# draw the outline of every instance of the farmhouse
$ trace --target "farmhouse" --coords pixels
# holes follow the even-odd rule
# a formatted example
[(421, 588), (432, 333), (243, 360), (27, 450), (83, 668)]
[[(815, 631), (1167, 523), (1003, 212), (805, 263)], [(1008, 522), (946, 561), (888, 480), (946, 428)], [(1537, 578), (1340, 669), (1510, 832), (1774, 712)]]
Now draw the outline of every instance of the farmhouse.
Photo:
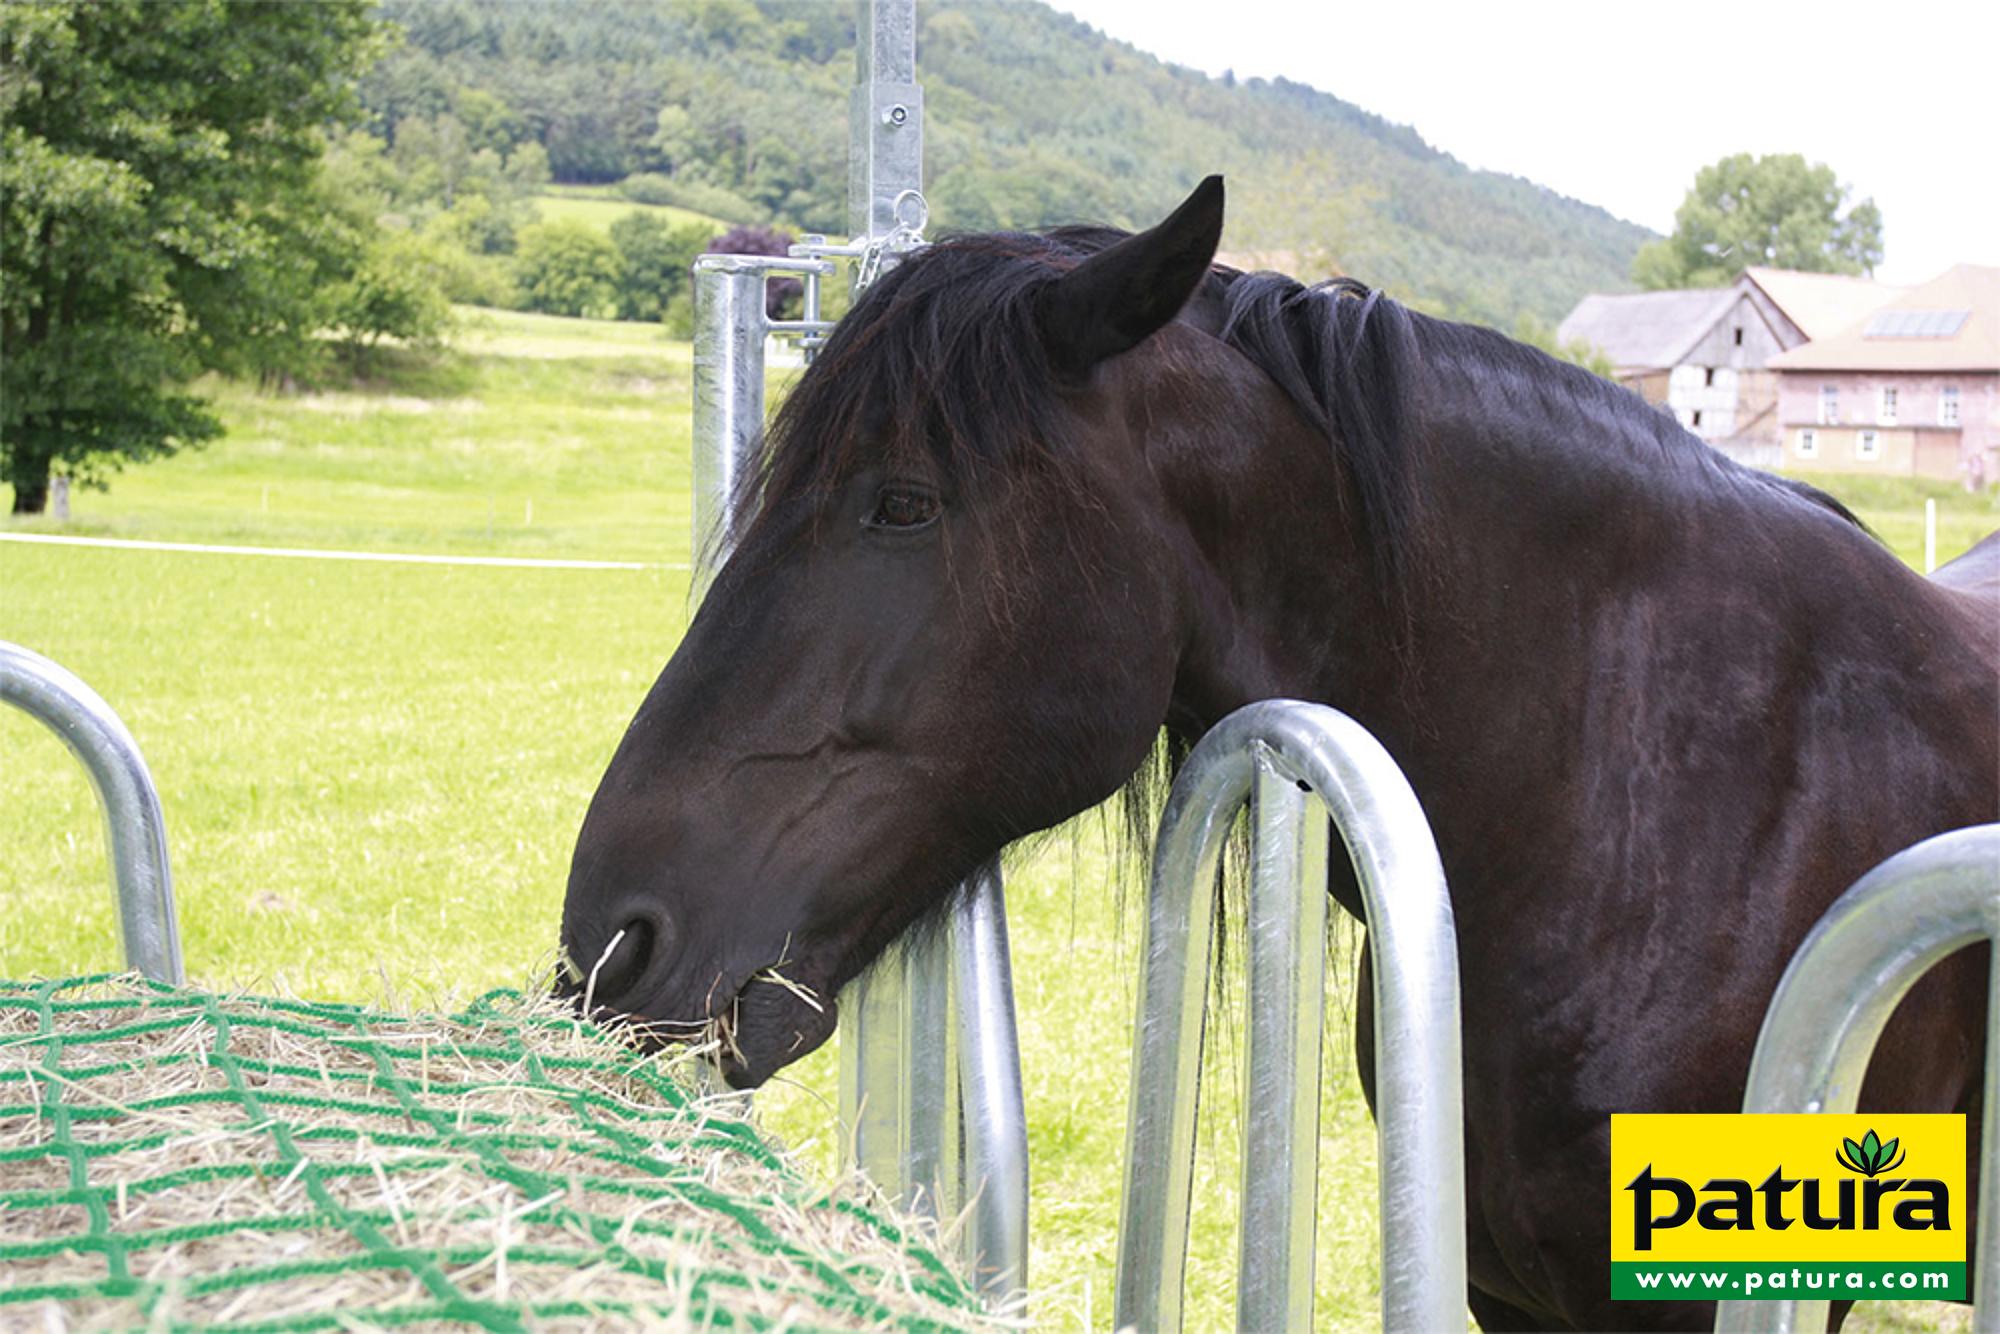
[(1751, 267), (1728, 288), (1586, 295), (1558, 328), (1560, 342), (1582, 341), (1602, 351), (1614, 364), (1614, 378), (1653, 403), (1667, 406), (1686, 429), (1746, 462), (1772, 466), (1780, 462), (1775, 377), (1767, 368), (1772, 357), (1841, 330), (1903, 291), (1860, 278)]
[(1834, 334), (1788, 350), (1770, 359), (1777, 382), (1777, 413), (1783, 434), (1782, 463), (1795, 469), (1882, 473), (1960, 480), (1975, 489), (2000, 476), (2000, 268), (1964, 264), (1900, 296)]

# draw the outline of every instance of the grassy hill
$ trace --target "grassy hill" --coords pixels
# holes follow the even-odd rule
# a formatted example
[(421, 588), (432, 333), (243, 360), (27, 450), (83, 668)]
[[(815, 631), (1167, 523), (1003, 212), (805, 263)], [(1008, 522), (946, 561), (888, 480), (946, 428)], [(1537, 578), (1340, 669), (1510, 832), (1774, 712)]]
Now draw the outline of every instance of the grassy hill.
[[(1163, 62), (1042, 4), (947, 0), (919, 6), (918, 73), (927, 97), (927, 186), (936, 230), (1034, 227), (1078, 220), (1142, 226), (1160, 216), (1206, 173), (1225, 172), (1233, 190), (1226, 250), (1292, 256), (1303, 277), (1343, 270), (1444, 313), (1509, 326), (1524, 313), (1554, 323), (1585, 290), (1621, 289), (1645, 230), (1519, 178), (1471, 170), (1425, 143), (1416, 129), (1392, 124), (1328, 93), (1286, 81), (1217, 79)], [(540, 0), (385, 0), (407, 39), (363, 84), (377, 131), (392, 140), (405, 117), (457, 117), (471, 142), (503, 148), (529, 137), (544, 146), (557, 183), (610, 183), (643, 171), (672, 181), (696, 210), (702, 197), (744, 202), (780, 223), (834, 234), (845, 228), (845, 108), (853, 74), (853, 6), (833, 0), (723, 0), (663, 5), (622, 0), (559, 7)]]
[(659, 218), (670, 226), (701, 225), (718, 232), (727, 231), (728, 222), (692, 210), (666, 205), (643, 204), (625, 198), (606, 186), (570, 185), (553, 187), (530, 198), (538, 220), (544, 222), (581, 221), (595, 230), (608, 232), (613, 222), (635, 211)]

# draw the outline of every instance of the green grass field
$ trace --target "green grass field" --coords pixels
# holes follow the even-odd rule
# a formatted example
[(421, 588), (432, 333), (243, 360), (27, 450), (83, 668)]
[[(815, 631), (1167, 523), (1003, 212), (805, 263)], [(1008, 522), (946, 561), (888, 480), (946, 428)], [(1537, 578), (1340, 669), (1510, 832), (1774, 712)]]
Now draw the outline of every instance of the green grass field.
[[(569, 851), (589, 795), (623, 727), (683, 630), (689, 608), (685, 571), (564, 571), (382, 565), (0, 544), (0, 636), (45, 652), (85, 676), (123, 715), (148, 755), (169, 819), (188, 969), (205, 985), (288, 986), (314, 998), (420, 1003), (522, 982), (552, 951)], [(108, 493), (80, 492), (65, 532), (204, 542), (685, 562), (688, 548), (689, 347), (661, 341), (655, 327), (476, 312), (451, 353), (380, 383), (282, 398), (211, 384), (228, 433), (211, 447), (119, 476)], [(1139, 895), (1112, 891), (1119, 855), (1102, 821), (1086, 818), (1015, 859), (1008, 891), (1032, 1139), (1035, 1312), (1053, 1328), (1108, 1325)], [(0, 709), (0, 977), (72, 972), (115, 963), (113, 918), (94, 800), (58, 741), (22, 715)], [(1374, 1134), (1352, 1081), (1346, 993), (1335, 987), (1323, 1102), (1318, 1312), (1324, 1329), (1374, 1325)], [(1235, 1022), (1224, 1022), (1204, 1099), (1188, 1326), (1226, 1324), (1234, 1261)], [(839, 1146), (831, 1049), (799, 1065), (759, 1099), (760, 1116), (813, 1161), (830, 1166)], [(1924, 486), (1836, 484), (1908, 560), (1916, 556)], [(1940, 487), (1945, 558), (1996, 525), (1991, 503)]]
[(608, 231), (613, 222), (633, 211), (655, 215), (674, 226), (700, 224), (719, 233), (728, 230), (728, 224), (705, 214), (674, 206), (641, 204), (617, 195), (608, 187), (565, 186), (534, 196), (533, 203), (542, 222), (580, 221), (600, 231)]

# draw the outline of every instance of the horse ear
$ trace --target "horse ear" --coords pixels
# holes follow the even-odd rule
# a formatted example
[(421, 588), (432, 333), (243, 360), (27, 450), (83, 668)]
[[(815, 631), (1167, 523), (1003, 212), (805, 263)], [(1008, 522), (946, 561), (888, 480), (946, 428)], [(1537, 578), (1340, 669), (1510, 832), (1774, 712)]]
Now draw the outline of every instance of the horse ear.
[(1036, 315), (1053, 365), (1064, 375), (1080, 378), (1099, 362), (1134, 347), (1175, 318), (1207, 274), (1219, 242), (1224, 216), (1223, 177), (1212, 174), (1162, 223), (1091, 256), (1044, 289)]

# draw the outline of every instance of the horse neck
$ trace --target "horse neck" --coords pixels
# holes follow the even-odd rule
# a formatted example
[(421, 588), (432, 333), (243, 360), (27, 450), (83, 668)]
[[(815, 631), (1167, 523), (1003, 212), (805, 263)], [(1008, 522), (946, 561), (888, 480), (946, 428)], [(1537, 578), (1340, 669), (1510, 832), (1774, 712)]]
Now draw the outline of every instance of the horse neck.
[[(1211, 454), (1231, 460), (1219, 483), (1229, 488), (1229, 531), (1208, 535), (1192, 601), (1199, 622), (1169, 725), (1194, 735), (1240, 703), (1274, 696), (1313, 699), (1344, 710), (1375, 732), (1411, 773), (1428, 805), (1449, 803), (1471, 784), (1500, 782), (1562, 754), (1553, 740), (1583, 735), (1606, 670), (1639, 672), (1647, 655), (1682, 635), (1681, 619), (1739, 623), (1744, 638), (1771, 640), (1802, 607), (1742, 595), (1745, 586), (1782, 591), (1794, 577), (1786, 558), (1851, 560), (1854, 533), (1834, 516), (1743, 473), (1645, 412), (1547, 363), (1527, 362), (1519, 374), (1434, 364), (1416, 397), (1425, 407), (1407, 463), (1416, 506), (1406, 533), (1402, 582), (1391, 594), (1378, 583), (1353, 516), (1357, 499), (1331, 445), (1279, 396), (1242, 407), (1230, 438), (1211, 441)], [(1511, 783), (1506, 819), (1541, 819), (1530, 803), (1563, 787), (1554, 771), (1541, 783)], [(1500, 818), (1492, 799), (1475, 806)]]

